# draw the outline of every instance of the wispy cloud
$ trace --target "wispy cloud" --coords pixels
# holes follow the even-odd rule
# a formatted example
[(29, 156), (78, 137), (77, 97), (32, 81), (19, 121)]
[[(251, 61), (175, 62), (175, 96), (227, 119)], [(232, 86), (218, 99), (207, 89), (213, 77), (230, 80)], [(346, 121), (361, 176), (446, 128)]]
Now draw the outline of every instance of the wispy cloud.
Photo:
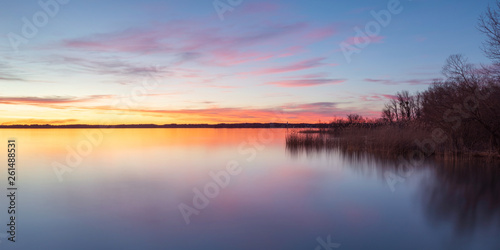
[(45, 105), (64, 104), (84, 102), (91, 101), (99, 99), (110, 98), (113, 96), (109, 95), (92, 95), (85, 97), (65, 97), (61, 96), (39, 97), (0, 97), (0, 104), (23, 105)]
[(290, 104), (282, 106), (283, 108), (288, 109), (310, 110), (321, 110), (335, 108), (340, 103), (334, 102), (317, 102), (313, 103), (309, 103), (295, 104)]
[(148, 74), (154, 73), (156, 75), (161, 74), (165, 74), (169, 73), (169, 71), (148, 65), (149, 66), (139, 65), (133, 62), (129, 62), (115, 58), (103, 58), (95, 57), (91, 59), (87, 58), (83, 58), (62, 56), (63, 57), (55, 57), (51, 63), (55, 62), (59, 62), (61, 64), (71, 65), (74, 70), (79, 71), (101, 75), (129, 76), (144, 76)]
[(24, 81), (26, 80), (18, 77), (17, 77), (1, 76), (0, 74), (0, 80), (7, 81)]
[(384, 94), (370, 94), (368, 95), (362, 95), (358, 98), (361, 98), (359, 99), (366, 102), (377, 101), (384, 101), (390, 99), (396, 99), (396, 96), (392, 95)]
[(153, 26), (152, 28), (143, 28), (129, 29), (114, 33), (98, 34), (89, 37), (67, 40), (63, 41), (61, 45), (66, 48), (76, 49), (88, 51), (115, 52), (122, 52), (143, 54), (158, 53), (199, 53), (199, 55), (213, 55), (215, 51), (225, 49), (234, 49), (257, 45), (262, 45), (269, 41), (284, 37), (301, 31), (307, 28), (306, 23), (276, 24), (258, 27), (260, 29), (247, 30), (243, 32), (236, 30), (226, 30), (219, 27), (211, 27), (201, 20), (193, 20), (189, 21), (173, 21)]
[(287, 79), (306, 79), (323, 78), (327, 78), (329, 74), (325, 72), (318, 72), (320, 73), (315, 73), (300, 75), (285, 76), (282, 78)]
[(440, 79), (435, 78), (431, 79), (413, 79), (403, 80), (383, 79), (379, 79), (367, 78), (363, 80), (367, 82), (368, 82), (384, 84), (385, 85), (398, 85), (402, 84), (417, 85), (428, 85)]
[(346, 81), (345, 79), (302, 79), (298, 80), (286, 80), (271, 82), (270, 82), (266, 84), (274, 85), (282, 87), (307, 87), (321, 85), (327, 85), (338, 84), (342, 83)]
[(323, 66), (328, 64), (324, 62), (326, 58), (324, 57), (317, 57), (319, 58), (315, 58), (304, 60), (283, 66), (265, 68), (260, 70), (249, 72), (244, 74), (253, 75), (258, 75), (275, 74), (282, 73), (299, 71), (307, 69), (310, 69)]
[(14, 120), (6, 122), (3, 122), (2, 125), (20, 125), (39, 124), (47, 124), (54, 125), (69, 124), (73, 124), (78, 122), (80, 120), (76, 119), (62, 119), (58, 120), (44, 119), (17, 119), (19, 120)]
[(0, 81), (28, 81), (19, 71), (14, 69), (10, 64), (6, 63), (0, 62)]
[(382, 43), (385, 37), (383, 36), (357, 36), (353, 37), (350, 37), (343, 41), (346, 42), (348, 44), (353, 45), (367, 43), (367, 42), (374, 43)]
[[(341, 108), (337, 102), (314, 102), (312, 103), (290, 103), (272, 107), (265, 108), (215, 107), (189, 109), (185, 108), (179, 109), (123, 109), (111, 106), (81, 107), (83, 109), (98, 111), (106, 111), (106, 114), (111, 115), (115, 112), (123, 114), (123, 112), (140, 115), (144, 117), (150, 116), (156, 119), (163, 118), (167, 118), (174, 119), (179, 122), (186, 122), (190, 123), (195, 122), (213, 122), (217, 123), (222, 122), (232, 123), (245, 122), (266, 122), (275, 121), (278, 116), (282, 121), (299, 122), (315, 122), (319, 119), (323, 120), (327, 120), (353, 112), (359, 113), (360, 110), (349, 108)], [(215, 103), (209, 101), (201, 103), (205, 105), (214, 105)]]
[[(170, 55), (183, 55), (185, 60), (195, 61), (206, 64), (215, 65), (231, 65), (255, 61), (259, 61), (291, 55), (300, 51), (300, 49), (334, 35), (336, 31), (333, 25), (323, 26), (314, 25), (310, 23), (298, 21), (294, 22), (268, 22), (264, 24), (254, 18), (241, 27), (214, 25), (203, 19), (179, 20), (166, 22), (146, 27), (131, 28), (120, 31), (98, 34), (77, 38), (64, 40), (56, 46), (75, 51), (84, 51), (120, 53), (142, 55), (153, 54)], [(278, 8), (277, 4), (263, 2), (244, 5), (247, 11), (273, 11)]]

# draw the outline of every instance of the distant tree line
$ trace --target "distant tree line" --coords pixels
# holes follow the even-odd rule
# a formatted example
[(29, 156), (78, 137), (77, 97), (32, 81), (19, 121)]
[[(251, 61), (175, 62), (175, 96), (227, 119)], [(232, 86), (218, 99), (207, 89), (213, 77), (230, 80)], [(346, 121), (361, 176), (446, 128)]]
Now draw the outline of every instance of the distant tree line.
[(72, 128), (76, 129), (87, 128), (118, 128), (116, 129), (125, 128), (326, 128), (329, 126), (326, 124), (302, 123), (220, 123), (218, 124), (165, 124), (161, 125), (155, 124), (129, 124), (107, 125), (76, 124), (66, 125), (37, 124), (27, 125), (0, 125), (0, 129), (27, 128), (34, 129), (38, 128), (42, 129), (53, 128)]

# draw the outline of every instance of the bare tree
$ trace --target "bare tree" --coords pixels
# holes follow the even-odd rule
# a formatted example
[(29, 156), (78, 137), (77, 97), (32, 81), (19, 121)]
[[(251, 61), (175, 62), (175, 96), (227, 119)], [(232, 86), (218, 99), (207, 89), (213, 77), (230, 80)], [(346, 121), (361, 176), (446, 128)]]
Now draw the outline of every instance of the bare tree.
[(480, 16), (478, 28), (483, 33), (487, 36), (487, 40), (483, 44), (483, 51), (485, 52), (486, 56), (495, 61), (500, 62), (500, 1), (498, 1), (494, 7), (489, 6), (486, 12)]
[(437, 126), (445, 130), (450, 137), (454, 150), (461, 150), (478, 148), (483, 151), (488, 144), (500, 153), (500, 87), (498, 79), (487, 74), (487, 73), (475, 70), (474, 66), (468, 64), (464, 58), (460, 56), (451, 56), (447, 62), (443, 71), (447, 73), (448, 80), (441, 82), (436, 82), (423, 93), (422, 100), (422, 119), (424, 123), (433, 127)]
[(399, 108), (398, 101), (395, 99), (391, 99), (390, 103), (389, 104), (389, 105), (391, 108), (395, 118), (395, 121), (398, 122), (400, 121)]
[(422, 93), (417, 93), (413, 96), (412, 109), (413, 120), (418, 120), (421, 118), (422, 112), (422, 104), (423, 98)]
[(415, 121), (421, 117), (422, 113), (422, 94), (417, 92), (416, 94), (412, 95), (406, 90), (397, 93), (394, 99), (392, 99), (387, 103), (386, 103), (382, 112), (382, 119), (387, 122), (392, 123), (397, 123), (404, 122)]
[(382, 118), (385, 122), (389, 122), (391, 125), (395, 120), (395, 114), (392, 109), (392, 106), (388, 103), (386, 103), (384, 109), (382, 111)]
[(403, 91), (399, 92), (395, 95), (397, 96), (397, 100), (399, 103), (400, 110), (401, 116), (403, 121), (409, 121), (411, 118), (411, 105), (412, 99), (408, 91)]
[(472, 64), (468, 63), (468, 59), (464, 56), (460, 54), (456, 54), (448, 57), (444, 66), (442, 70), (443, 75), (445, 76), (450, 80), (456, 82), (460, 82), (468, 84), (472, 84), (477, 82), (476, 68)]
[(349, 123), (363, 123), (365, 120), (361, 115), (357, 114), (348, 114), (347, 117)]

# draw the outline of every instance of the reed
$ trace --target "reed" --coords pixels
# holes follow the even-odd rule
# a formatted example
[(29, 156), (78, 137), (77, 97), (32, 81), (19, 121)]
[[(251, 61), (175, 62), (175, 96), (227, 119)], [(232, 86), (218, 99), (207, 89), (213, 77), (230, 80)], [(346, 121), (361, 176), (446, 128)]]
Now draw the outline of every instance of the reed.
[(303, 149), (308, 150), (339, 149), (350, 152), (365, 152), (394, 157), (401, 155), (407, 155), (415, 151), (426, 152), (426, 156), (435, 155), (442, 159), (481, 157), (492, 158), (497, 158), (500, 156), (495, 152), (486, 152), (463, 150), (457, 150), (449, 143), (436, 144), (432, 152), (428, 153), (421, 148), (417, 142), (430, 138), (430, 132), (417, 127), (407, 126), (398, 126), (385, 125), (381, 126), (349, 126), (341, 129), (329, 130), (316, 130), (294, 131), (286, 135), (286, 145), (288, 149), (295, 150)]

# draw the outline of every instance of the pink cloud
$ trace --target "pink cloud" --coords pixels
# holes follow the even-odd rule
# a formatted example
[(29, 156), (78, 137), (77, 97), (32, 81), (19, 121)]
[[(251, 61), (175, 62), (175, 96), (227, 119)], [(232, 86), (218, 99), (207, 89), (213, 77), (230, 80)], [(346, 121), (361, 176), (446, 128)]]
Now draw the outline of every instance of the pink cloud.
[(353, 37), (350, 37), (343, 41), (346, 42), (348, 44), (353, 45), (369, 43), (382, 43), (382, 40), (386, 37), (382, 36), (357, 36)]
[(337, 103), (329, 102), (317, 102), (315, 103), (297, 103), (287, 104), (277, 107), (263, 108), (259, 109), (253, 108), (228, 108), (214, 107), (198, 109), (155, 110), (149, 109), (131, 109), (123, 110), (112, 107), (102, 106), (100, 107), (88, 108), (93, 110), (97, 109), (111, 111), (123, 111), (140, 114), (145, 116), (160, 117), (167, 116), (175, 118), (180, 122), (185, 122), (192, 123), (193, 121), (216, 122), (216, 123), (225, 122), (229, 123), (234, 122), (264, 122), (275, 121), (277, 116), (283, 120), (291, 122), (317, 122), (319, 119), (327, 121), (337, 116), (343, 116), (352, 112), (361, 113), (360, 110), (346, 109), (339, 108)]
[(288, 48), (283, 52), (279, 55), (276, 57), (286, 57), (296, 55), (305, 52), (305, 48), (302, 46), (292, 46)]
[(287, 80), (271, 82), (267, 83), (267, 84), (279, 86), (284, 87), (305, 87), (321, 85), (325, 85), (338, 84), (342, 83), (346, 81), (345, 79), (303, 79), (299, 80)]
[(435, 78), (431, 79), (416, 79), (404, 80), (398, 81), (390, 79), (378, 79), (366, 78), (368, 79), (363, 79), (368, 82), (379, 83), (386, 85), (398, 85), (402, 84), (419, 85), (427, 85), (439, 80), (440, 79)]
[(383, 94), (382, 96), (388, 99), (396, 99), (398, 98), (394, 95)]
[(306, 37), (312, 41), (316, 41), (325, 39), (334, 35), (337, 33), (336, 29), (332, 27), (323, 27), (325, 28), (321, 28), (315, 29), (311, 31), (306, 34)]
[(389, 99), (396, 99), (396, 96), (392, 95), (384, 94), (371, 94), (369, 95), (364, 95), (360, 96), (360, 99), (363, 101), (369, 102), (372, 101), (383, 101)]
[(279, 24), (269, 25), (260, 28), (251, 32), (243, 32), (233, 29), (223, 29), (220, 27), (209, 27), (203, 20), (193, 21), (174, 21), (154, 26), (153, 28), (137, 29), (128, 29), (120, 32), (94, 35), (86, 38), (67, 40), (62, 43), (64, 47), (88, 50), (112, 52), (147, 53), (176, 53), (195, 52), (207, 54), (228, 49), (234, 50), (251, 47), (257, 45), (263, 45), (267, 42), (271, 41), (299, 33), (308, 27), (306, 23)]
[(268, 60), (276, 56), (274, 54), (254, 51), (250, 52), (246, 52), (230, 49), (218, 49), (213, 51), (213, 55), (214, 61), (211, 61), (216, 64), (218, 63), (224, 65), (232, 65), (250, 62), (261, 61)]
[(317, 73), (301, 75), (297, 76), (286, 76), (282, 78), (289, 79), (303, 79), (320, 78), (324, 78), (328, 77), (328, 73), (324, 72), (320, 72), (322, 73)]
[[(293, 56), (304, 51), (305, 47), (334, 35), (336, 31), (333, 27), (318, 27), (305, 22), (285, 23), (267, 23), (263, 25), (256, 20), (247, 24), (248, 29), (236, 28), (232, 26), (214, 26), (202, 18), (186, 21), (172, 21), (141, 28), (133, 28), (120, 31), (94, 35), (75, 39), (64, 40), (58, 47), (88, 51), (119, 53), (180, 55), (193, 55), (182, 59), (195, 61), (206, 64), (224, 66), (257, 61), (263, 61), (279, 57)], [(277, 8), (275, 4), (265, 3), (261, 3), (253, 5), (248, 5), (250, 9), (256, 9), (272, 10)]]
[(322, 62), (327, 58), (323, 57), (319, 57), (321, 58), (315, 58), (301, 61), (284, 66), (271, 68), (267, 68), (247, 73), (247, 74), (254, 75), (276, 74), (279, 73), (292, 72), (297, 71), (314, 68), (326, 65), (326, 63)]

